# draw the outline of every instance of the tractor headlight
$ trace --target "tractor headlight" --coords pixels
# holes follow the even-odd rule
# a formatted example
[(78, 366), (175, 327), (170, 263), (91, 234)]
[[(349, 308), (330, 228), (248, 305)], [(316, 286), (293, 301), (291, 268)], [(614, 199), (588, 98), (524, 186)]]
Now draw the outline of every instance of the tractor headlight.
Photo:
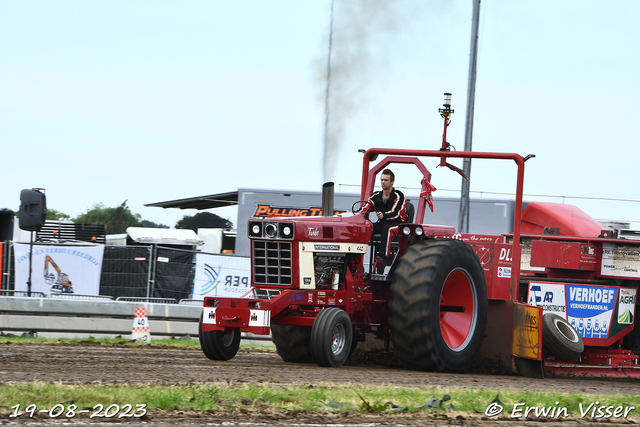
[(251, 221), (250, 223), (249, 221), (248, 231), (249, 237), (258, 238), (262, 237), (262, 224), (261, 222)]
[(407, 226), (403, 226), (405, 227), (402, 227), (402, 232), (405, 236), (409, 236), (411, 233), (411, 227)]
[(415, 234), (418, 236), (422, 236), (424, 233), (423, 227), (419, 226), (415, 228)]
[(291, 224), (280, 224), (280, 236), (283, 238), (292, 238), (293, 236), (293, 225)]

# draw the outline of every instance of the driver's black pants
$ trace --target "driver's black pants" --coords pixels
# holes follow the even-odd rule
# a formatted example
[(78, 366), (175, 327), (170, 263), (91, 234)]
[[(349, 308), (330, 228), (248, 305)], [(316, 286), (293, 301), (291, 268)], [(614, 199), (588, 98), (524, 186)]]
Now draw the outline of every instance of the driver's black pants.
[(394, 220), (381, 220), (373, 224), (373, 234), (381, 234), (380, 244), (376, 245), (375, 250), (376, 256), (384, 258), (386, 254), (386, 247), (389, 233), (389, 229), (398, 225), (402, 223), (402, 219), (398, 219)]

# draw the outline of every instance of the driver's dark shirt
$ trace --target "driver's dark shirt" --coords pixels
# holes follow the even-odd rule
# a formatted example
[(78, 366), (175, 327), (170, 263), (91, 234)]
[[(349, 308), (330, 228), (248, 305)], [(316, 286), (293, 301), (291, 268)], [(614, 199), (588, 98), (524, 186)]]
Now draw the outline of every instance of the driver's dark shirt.
[[(380, 221), (386, 221), (401, 220), (398, 222), (406, 222), (408, 217), (406, 210), (406, 200), (402, 192), (393, 188), (392, 189), (390, 196), (385, 202), (383, 199), (383, 191), (375, 191), (368, 200), (375, 206), (375, 210), (383, 213), (383, 217)], [(366, 211), (366, 212), (370, 212), (374, 209), (369, 204)]]

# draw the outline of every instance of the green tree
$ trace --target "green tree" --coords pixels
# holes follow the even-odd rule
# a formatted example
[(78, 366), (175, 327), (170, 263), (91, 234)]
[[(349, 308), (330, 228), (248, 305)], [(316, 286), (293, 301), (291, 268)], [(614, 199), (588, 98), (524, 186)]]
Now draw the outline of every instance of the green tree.
[(71, 219), (70, 215), (68, 215), (62, 212), (52, 209), (47, 208), (47, 211), (46, 220), (58, 220), (64, 218)]
[(107, 234), (121, 234), (126, 232), (126, 228), (131, 227), (138, 227), (142, 226), (141, 222), (142, 220), (140, 215), (136, 213), (132, 213), (126, 203), (126, 199), (120, 206), (113, 208), (106, 207), (101, 203), (94, 204), (92, 208), (79, 216), (74, 220), (76, 223), (97, 224), (105, 224)]
[(176, 223), (175, 228), (180, 229), (192, 229), (195, 233), (200, 228), (232, 228), (234, 223), (215, 214), (207, 212), (201, 212), (192, 216), (186, 215)]
[[(47, 211), (46, 220), (58, 220), (64, 218), (70, 219), (72, 217), (71, 216), (67, 214), (57, 210), (49, 208), (47, 208)], [(0, 208), (0, 211), (10, 211), (14, 212), (15, 217), (19, 217), (19, 209), (14, 211), (14, 210), (7, 208)]]
[(164, 224), (160, 224), (147, 220), (143, 220), (141, 221), (141, 225), (142, 227), (153, 228), (170, 228), (170, 227)]

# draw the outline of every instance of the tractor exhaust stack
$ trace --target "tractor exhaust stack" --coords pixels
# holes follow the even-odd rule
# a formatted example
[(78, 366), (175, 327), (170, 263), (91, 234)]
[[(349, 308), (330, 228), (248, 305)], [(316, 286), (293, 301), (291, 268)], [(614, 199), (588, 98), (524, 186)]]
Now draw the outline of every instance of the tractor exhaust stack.
[(334, 182), (327, 182), (323, 184), (322, 195), (322, 216), (333, 216), (334, 210)]

